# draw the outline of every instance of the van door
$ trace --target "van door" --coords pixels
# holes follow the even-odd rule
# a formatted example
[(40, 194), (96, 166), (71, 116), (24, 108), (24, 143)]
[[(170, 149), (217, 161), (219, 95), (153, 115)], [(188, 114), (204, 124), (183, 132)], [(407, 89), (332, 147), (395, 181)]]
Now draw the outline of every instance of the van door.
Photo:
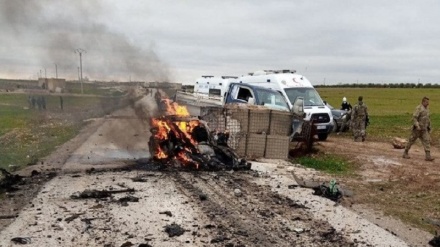
[(255, 104), (255, 96), (253, 91), (248, 87), (236, 84), (232, 84), (231, 87), (227, 96), (226, 103), (240, 103)]

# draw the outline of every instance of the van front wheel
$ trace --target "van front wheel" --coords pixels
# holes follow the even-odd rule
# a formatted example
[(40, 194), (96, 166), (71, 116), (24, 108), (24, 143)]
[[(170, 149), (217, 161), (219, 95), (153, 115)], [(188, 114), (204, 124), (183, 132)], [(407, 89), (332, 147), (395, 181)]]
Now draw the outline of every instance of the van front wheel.
[(327, 139), (328, 135), (327, 133), (320, 133), (322, 134), (318, 134), (318, 139), (321, 141), (325, 141)]

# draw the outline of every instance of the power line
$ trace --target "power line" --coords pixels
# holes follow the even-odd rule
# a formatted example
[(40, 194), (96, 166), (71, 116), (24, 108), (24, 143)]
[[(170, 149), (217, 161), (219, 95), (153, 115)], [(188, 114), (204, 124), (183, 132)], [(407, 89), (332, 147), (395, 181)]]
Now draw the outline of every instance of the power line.
[(75, 48), (75, 53), (78, 53), (79, 54), (80, 62), (80, 76), (81, 90), (81, 94), (83, 94), (83, 84), (82, 69), (82, 53), (86, 53), (87, 52), (83, 49), (80, 48), (76, 49)]

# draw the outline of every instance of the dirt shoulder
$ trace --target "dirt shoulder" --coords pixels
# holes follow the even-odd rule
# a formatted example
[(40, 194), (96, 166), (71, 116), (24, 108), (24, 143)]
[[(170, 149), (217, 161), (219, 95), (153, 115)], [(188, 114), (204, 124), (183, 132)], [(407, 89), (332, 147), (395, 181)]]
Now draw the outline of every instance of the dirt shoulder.
[[(433, 146), (431, 153), (436, 160), (432, 163), (424, 160), (425, 153), (419, 142), (410, 149), (411, 159), (402, 159), (403, 150), (393, 148), (391, 141), (387, 142), (354, 142), (347, 133), (345, 137), (332, 136), (325, 142), (321, 142), (316, 145), (319, 152), (341, 155), (358, 166), (354, 175), (339, 178), (340, 182), (352, 189), (356, 195), (349, 201), (348, 206), (371, 221), (390, 231), (416, 246), (422, 246), (434, 237), (431, 233), (439, 230), (439, 226), (431, 223), (440, 220), (440, 197), (438, 193), (440, 186), (440, 172), (438, 168), (440, 163), (440, 150)], [(400, 220), (405, 221), (404, 225)], [(430, 233), (420, 230), (430, 231)]]
[[(31, 200), (38, 194), (44, 184), (59, 174), (62, 167), (70, 156), (72, 152), (88, 139), (91, 134), (95, 132), (98, 127), (103, 123), (103, 119), (92, 119), (80, 132), (77, 136), (57, 148), (57, 150), (36, 164), (31, 166), (28, 166), (15, 173), (23, 177), (23, 181), (18, 184), (18, 190), (4, 193), (1, 199), (2, 203), (0, 205), (0, 215), (5, 216), (13, 216), (18, 215), (22, 208), (28, 205)], [(14, 221), (14, 218), (0, 220), (0, 231), (12, 222)]]

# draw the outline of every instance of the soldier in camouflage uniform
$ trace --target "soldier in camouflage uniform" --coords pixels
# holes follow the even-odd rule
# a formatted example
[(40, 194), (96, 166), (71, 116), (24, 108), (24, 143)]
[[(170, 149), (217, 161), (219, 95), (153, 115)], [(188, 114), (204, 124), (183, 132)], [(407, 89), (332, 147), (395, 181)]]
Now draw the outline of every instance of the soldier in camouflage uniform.
[(430, 156), (430, 136), (431, 128), (428, 105), (429, 106), (429, 97), (424, 97), (421, 104), (417, 106), (413, 115), (412, 118), (413, 123), (412, 132), (408, 140), (403, 156), (403, 158), (409, 159), (408, 151), (417, 139), (420, 138), (424, 147), (425, 153), (425, 161), (432, 161), (435, 159)]
[(361, 97), (360, 95), (358, 99), (358, 104), (357, 104), (353, 107), (351, 115), (351, 119), (352, 123), (351, 123), (355, 142), (364, 141), (365, 141), (366, 133), (366, 124), (368, 117), (368, 112), (366, 104), (364, 104), (362, 95)]

